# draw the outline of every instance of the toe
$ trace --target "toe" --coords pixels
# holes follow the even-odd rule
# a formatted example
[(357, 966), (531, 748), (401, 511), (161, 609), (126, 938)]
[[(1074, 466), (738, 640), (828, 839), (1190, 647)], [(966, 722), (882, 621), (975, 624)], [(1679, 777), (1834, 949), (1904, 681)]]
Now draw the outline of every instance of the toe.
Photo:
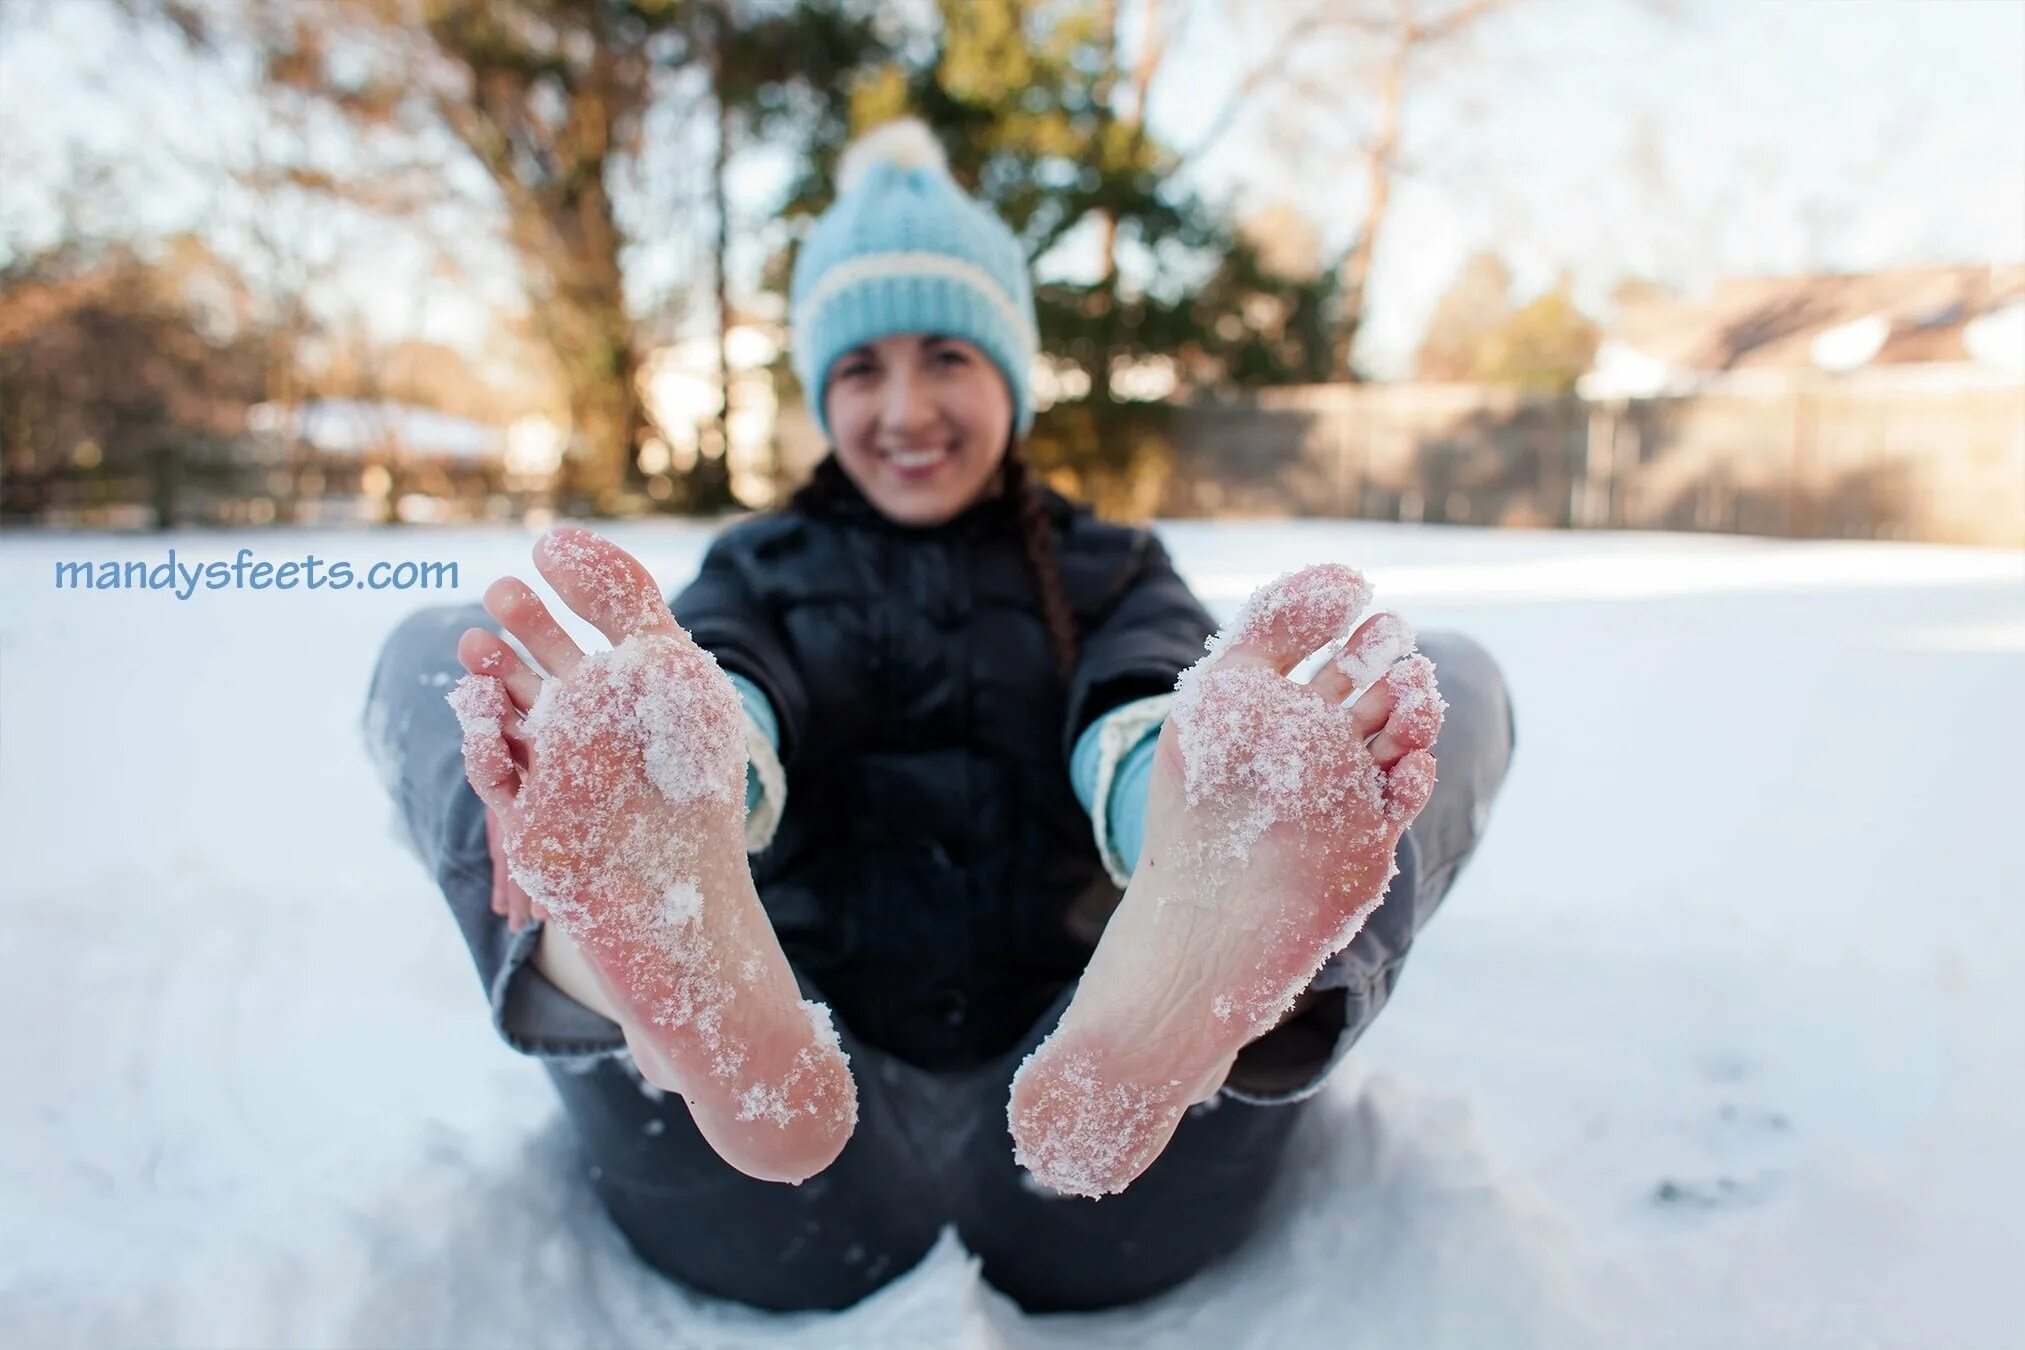
[(588, 530), (561, 526), (544, 535), (535, 548), (536, 567), (571, 609), (586, 619), (616, 645), (636, 633), (674, 630), (675, 622), (653, 578), (639, 562), (615, 544)]
[(511, 878), (502, 838), (502, 831), (496, 810), (487, 809), (485, 821), (487, 843), (492, 872), (492, 911), (506, 918), (509, 931), (517, 932), (526, 927), (532, 917), (530, 901), (521, 886)]
[(1381, 732), (1371, 746), (1373, 758), (1382, 766), (1389, 766), (1410, 752), (1430, 748), (1438, 737), (1446, 707), (1438, 692), (1433, 665), (1425, 656), (1414, 656), (1392, 667), (1382, 679), (1381, 686), (1391, 689), (1393, 706)]
[(1386, 724), (1393, 712), (1397, 701), (1397, 689), (1387, 680), (1381, 679), (1363, 693), (1349, 708), (1349, 719), (1353, 733), (1359, 740), (1365, 740), (1378, 733)]
[(446, 697), (461, 726), (463, 737), (462, 749), (467, 777), (474, 791), (488, 808), (503, 815), (513, 809), (519, 777), (503, 731), (508, 722), (516, 717), (502, 681), (490, 676), (465, 675)]
[(460, 662), (471, 674), (495, 676), (503, 682), (517, 711), (526, 713), (540, 694), (542, 677), (525, 664), (516, 652), (495, 634), (487, 630), (474, 628), (466, 631), (459, 640), (457, 650)]
[(1345, 636), (1370, 602), (1372, 588), (1358, 572), (1339, 564), (1322, 564), (1288, 574), (1254, 592), (1220, 640), (1216, 650), (1236, 662), (1268, 665), (1284, 674), (1327, 645)]
[(1395, 613), (1381, 612), (1368, 618), (1359, 626), (1339, 653), (1326, 663), (1310, 685), (1316, 693), (1332, 702), (1341, 702), (1360, 690), (1367, 689), (1391, 666), (1412, 653), (1415, 645), (1415, 636), (1410, 626)]
[(1400, 759), (1387, 773), (1384, 794), (1386, 815), (1396, 829), (1404, 830), (1428, 803), (1436, 784), (1436, 761), (1430, 752), (1423, 749), (1410, 752)]
[(483, 598), (484, 609), (513, 635), (550, 676), (567, 677), (583, 659), (583, 653), (574, 640), (562, 629), (541, 599), (523, 581), (508, 577), (494, 582)]

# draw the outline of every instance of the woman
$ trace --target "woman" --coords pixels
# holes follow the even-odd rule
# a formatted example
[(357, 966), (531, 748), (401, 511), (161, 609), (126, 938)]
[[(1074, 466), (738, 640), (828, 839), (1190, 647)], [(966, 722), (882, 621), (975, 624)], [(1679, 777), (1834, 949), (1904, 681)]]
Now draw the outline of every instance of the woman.
[[(428, 611), (405, 622), (382, 653), (371, 702), (405, 820), (471, 946), (502, 1036), (549, 1067), (606, 1208), (643, 1259), (695, 1289), (778, 1309), (845, 1307), (910, 1267), (952, 1223), (994, 1284), (1031, 1310), (1109, 1307), (1167, 1290), (1237, 1246), (1251, 1232), (1300, 1108), (1383, 1005), (1410, 944), (1474, 847), (1512, 748), (1509, 706), (1495, 665), (1466, 639), (1429, 638), (1443, 684), (1392, 615), (1357, 622), (1369, 592), (1346, 567), (1312, 567), (1261, 590), (1204, 656), (1213, 626), (1150, 533), (1111, 525), (1031, 481), (1017, 450), (1032, 417), (1033, 307), (1023, 258), (1009, 230), (954, 186), (926, 129), (902, 122), (853, 147), (839, 196), (800, 249), (793, 289), (793, 359), (833, 451), (789, 505), (723, 533), (671, 608), (638, 562), (586, 530), (555, 530), (536, 546), (535, 563), (563, 600), (616, 644), (587, 657), (522, 582), (502, 578), (476, 607)], [(1337, 653), (1307, 685), (1287, 674), (1323, 647)], [(426, 692), (460, 664), (467, 674), (446, 705)]]

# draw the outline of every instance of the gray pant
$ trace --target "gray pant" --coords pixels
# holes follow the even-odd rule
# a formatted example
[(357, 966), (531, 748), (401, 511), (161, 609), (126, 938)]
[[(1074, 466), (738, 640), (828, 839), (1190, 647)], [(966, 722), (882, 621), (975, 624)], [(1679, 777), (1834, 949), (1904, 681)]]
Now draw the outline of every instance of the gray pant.
[[(1001, 1058), (963, 1072), (927, 1073), (838, 1028), (859, 1086), (860, 1123), (834, 1165), (799, 1187), (753, 1181), (721, 1162), (697, 1133), (681, 1101), (645, 1084), (626, 1056), (616, 1026), (561, 994), (530, 965), (535, 931), (513, 935), (490, 909), (491, 873), (481, 806), (463, 776), (460, 732), (443, 696), (460, 673), (453, 646), (465, 627), (496, 627), (477, 605), (428, 609), (406, 619), (388, 639), (372, 679), (364, 730), (413, 847), (444, 893), (490, 997), (495, 1026), (514, 1048), (543, 1059), (584, 1152), (590, 1183), (643, 1260), (698, 1291), (778, 1309), (845, 1308), (911, 1267), (952, 1223), (992, 1284), (1029, 1310), (1093, 1309), (1138, 1301), (1173, 1287), (1239, 1246), (1254, 1229), (1300, 1110), (1389, 998), (1411, 944), (1476, 846), (1509, 763), (1514, 732), (1504, 680), (1483, 648), (1456, 634), (1423, 635), (1450, 709), (1436, 750), (1441, 776), (1432, 800), (1403, 839), (1389, 896), (1330, 971), (1331, 988), (1315, 1009), (1246, 1049), (1225, 1092), (1189, 1112), (1165, 1153), (1125, 1193), (1096, 1202), (1058, 1197), (1034, 1187), (1013, 1162), (1005, 1112), (1012, 1071), (1053, 1027), (1073, 987)], [(824, 997), (804, 976), (804, 993)]]

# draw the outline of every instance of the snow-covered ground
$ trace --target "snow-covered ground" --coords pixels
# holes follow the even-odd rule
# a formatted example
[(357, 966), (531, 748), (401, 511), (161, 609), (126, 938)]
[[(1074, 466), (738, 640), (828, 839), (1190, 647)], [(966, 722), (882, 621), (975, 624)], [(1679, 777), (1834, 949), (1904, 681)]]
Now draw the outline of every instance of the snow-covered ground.
[[(1485, 846), (1420, 945), (1393, 1005), (1310, 1116), (1271, 1230), (1235, 1261), (1149, 1307), (1095, 1316), (1027, 1319), (990, 1291), (953, 1242), (870, 1301), (840, 1316), (773, 1317), (690, 1298), (631, 1259), (576, 1177), (544, 1076), (493, 1040), (465, 953), (432, 886), (398, 843), (354, 725), (378, 640), (420, 596), (388, 592), (73, 593), (52, 586), (58, 559), (263, 557), (454, 559), (468, 600), (501, 570), (532, 576), (519, 532), (7, 537), (0, 544), (0, 1342), (10, 1346), (775, 1345), (2012, 1346), (2025, 1343), (2013, 1269), (2025, 1243), (2025, 845), (2025, 554), (1905, 547), (1314, 524), (1175, 524), (1163, 532), (1197, 589), (1223, 614), (1255, 583), (1304, 560), (1348, 560), (1419, 625), (1472, 631), (1506, 663), (1519, 718), (1519, 754)], [(646, 524), (615, 530), (672, 590), (694, 568), (707, 530)]]

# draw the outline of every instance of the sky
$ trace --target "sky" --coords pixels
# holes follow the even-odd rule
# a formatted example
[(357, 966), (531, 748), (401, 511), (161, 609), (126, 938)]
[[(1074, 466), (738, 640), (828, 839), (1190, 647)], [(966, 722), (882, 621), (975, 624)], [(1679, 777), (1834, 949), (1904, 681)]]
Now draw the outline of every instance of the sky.
[[(2025, 258), (2025, 5), (2006, 0), (1862, 2), (1806, 0), (1656, 4), (1624, 0), (1560, 0), (1520, 5), (1484, 26), (1472, 50), (1444, 59), (1405, 108), (1405, 151), (1412, 164), (1381, 235), (1368, 354), (1374, 365), (1397, 368), (1412, 349), (1438, 296), (1470, 252), (1497, 247), (1514, 269), (1519, 291), (1543, 289), (1566, 267), (1591, 310), (1602, 309), (1617, 278), (1638, 272), (1696, 289), (1718, 274), (1871, 269), (1927, 262), (1977, 262)], [(1211, 170), (1218, 182), (1262, 200), (1284, 195), (1318, 216), (1338, 247), (1352, 236), (1362, 203), (1361, 180), (1310, 174), (1298, 189), (1258, 164), (1253, 144), (1234, 137)], [(1221, 80), (1227, 51), (1256, 51), (1265, 44), (1228, 25), (1189, 47), (1190, 68), (1174, 72), (1152, 115), (1180, 145), (1215, 103), (1193, 92)], [(1362, 100), (1345, 99), (1342, 116), (1354, 118)]]
[[(2025, 4), (1990, 0), (1531, 0), (1482, 24), (1468, 44), (1414, 71), (1404, 117), (1404, 169), (1381, 234), (1360, 361), (1378, 375), (1406, 374), (1427, 316), (1462, 262), (1477, 249), (1498, 248), (1512, 267), (1521, 299), (1568, 272), (1585, 307), (1604, 314), (1611, 287), (1625, 275), (1657, 276), (1693, 290), (1722, 275), (2025, 258)], [(26, 0), (0, 22), (0, 246), (32, 236), (56, 217), (52, 187), (79, 156), (123, 164), (138, 229), (199, 224), (230, 239), (263, 224), (316, 243), (341, 278), (331, 292), (381, 336), (422, 336), (471, 348), (491, 322), (488, 306), (512, 294), (508, 260), (476, 241), (460, 249), (461, 277), (435, 277), (424, 250), (325, 214), (276, 227), (208, 182), (177, 173), (170, 148), (249, 134), (254, 104), (228, 82), (197, 83), (170, 43), (135, 44), (98, 0)], [(1299, 103), (1256, 102), (1191, 170), (1190, 184), (1245, 211), (1287, 202), (1311, 217), (1332, 249), (1354, 236), (1364, 191), (1354, 136), (1369, 121), (1368, 74), (1353, 53), (1311, 41), (1287, 65), (1340, 96)], [(1169, 145), (1193, 146), (1226, 94), (1272, 45), (1260, 19), (1278, 8), (1199, 0), (1155, 87), (1147, 119)], [(734, 265), (750, 280), (765, 249), (765, 222), (788, 165), (760, 153), (743, 161), (734, 181), (745, 239)], [(683, 249), (652, 244), (634, 259), (639, 302), (650, 305), (700, 261)], [(651, 240), (655, 214), (685, 209), (680, 183), (634, 223)], [(1073, 240), (1041, 265), (1071, 275), (1089, 264)], [(1289, 133), (1310, 148), (1304, 163), (1279, 152)]]

